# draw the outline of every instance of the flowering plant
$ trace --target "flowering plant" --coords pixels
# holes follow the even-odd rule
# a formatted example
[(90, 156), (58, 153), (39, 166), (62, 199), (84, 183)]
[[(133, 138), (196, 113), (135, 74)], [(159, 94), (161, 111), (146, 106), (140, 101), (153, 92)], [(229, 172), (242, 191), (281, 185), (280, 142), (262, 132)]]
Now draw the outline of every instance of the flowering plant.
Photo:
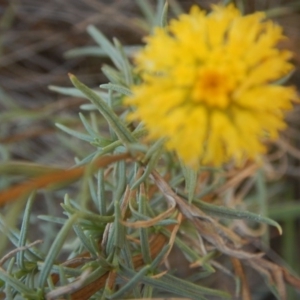
[[(102, 90), (92, 90), (71, 73), (70, 79), (75, 88), (49, 87), (54, 91), (70, 96), (82, 97), (92, 102), (81, 106), (80, 121), (81, 131), (69, 128), (64, 124), (55, 124), (64, 132), (90, 144), (95, 150), (75, 159), (75, 164), (71, 169), (55, 168), (33, 164), (20, 164), (17, 171), (30, 179), (0, 191), (0, 205), (7, 205), (10, 210), (24, 211), (22, 224), (12, 224), (9, 213), (4, 217), (0, 215), (0, 230), (16, 247), (0, 260), (0, 294), (12, 300), (20, 295), (27, 299), (120, 299), (182, 296), (191, 299), (250, 299), (256, 292), (256, 283), (247, 278), (249, 268), (264, 276), (266, 285), (278, 299), (287, 299), (286, 283), (299, 288), (300, 280), (283, 265), (265, 257), (262, 242), (269, 241), (269, 233), (275, 236), (283, 234), (278, 219), (289, 210), (282, 208), (277, 210), (276, 221), (270, 218), (267, 211), (268, 190), (274, 190), (274, 177), (270, 175), (277, 165), (268, 155), (266, 141), (275, 141), (286, 126), (284, 116), (297, 98), (295, 87), (281, 85), (281, 81), (292, 72), (291, 52), (277, 47), (278, 42), (285, 39), (280, 26), (267, 19), (265, 13), (259, 12), (245, 15), (232, 4), (212, 6), (210, 13), (194, 5), (188, 14), (183, 12), (166, 24), (168, 6), (159, 0), (156, 14), (147, 1), (137, 1), (154, 27), (144, 46), (124, 48), (116, 38), (112, 44), (95, 26), (88, 27), (88, 32), (100, 46), (96, 50), (110, 58), (115, 67), (105, 66), (101, 69), (110, 82), (100, 86)], [(56, 200), (61, 199), (64, 191), (62, 207), (63, 215), (38, 215), (39, 219), (49, 223), (42, 237), (48, 246), (41, 250), (41, 240), (30, 242), (29, 227), (36, 224), (37, 218), (32, 217), (37, 194), (52, 208)], [(0, 166), (0, 172), (10, 174), (13, 163)], [(12, 209), (9, 204), (20, 198), (27, 200), (25, 208), (19, 200)], [(86, 48), (72, 51), (80, 55), (91, 50)], [(79, 180), (80, 184), (70, 189), (64, 189), (71, 183)], [(213, 278), (218, 283), (216, 288), (209, 285)], [(171, 1), (171, 8), (178, 9), (175, 1)], [(289, 152), (299, 154), (294, 148), (289, 147)], [(59, 192), (48, 190), (59, 187)], [(222, 281), (218, 280), (218, 274), (222, 274)], [(49, 228), (55, 229), (51, 236)], [(272, 226), (271, 232), (266, 225)]]

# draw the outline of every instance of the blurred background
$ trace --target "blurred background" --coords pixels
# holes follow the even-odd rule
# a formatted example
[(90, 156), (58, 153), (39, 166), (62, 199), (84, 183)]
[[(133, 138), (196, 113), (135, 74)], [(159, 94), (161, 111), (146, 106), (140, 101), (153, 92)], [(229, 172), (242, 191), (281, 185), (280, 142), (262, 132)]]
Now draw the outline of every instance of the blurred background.
[[(47, 85), (69, 85), (69, 81), (66, 75), (68, 72), (77, 73), (86, 84), (98, 86), (102, 82), (107, 81), (101, 73), (100, 68), (103, 63), (99, 58), (89, 57), (68, 59), (63, 55), (70, 50), (81, 46), (94, 45), (93, 41), (86, 32), (86, 27), (92, 23), (110, 38), (116, 37), (124, 44), (140, 44), (143, 36), (147, 31), (142, 26), (140, 20), (142, 14), (138, 2), (147, 2), (155, 4), (155, 0), (150, 1), (142, 0), (138, 1), (126, 0), (50, 0), (44, 3), (37, 0), (0, 0), (0, 87), (21, 105), (35, 107), (57, 100), (57, 96), (47, 90)], [(245, 10), (249, 12), (257, 10), (273, 10), (272, 14), (277, 16), (276, 20), (285, 28), (285, 33), (291, 39), (287, 42), (289, 47), (295, 50), (295, 58), (299, 64), (300, 58), (299, 54), (300, 38), (300, 18), (296, 11), (299, 6), (299, 1), (279, 0), (249, 0), (240, 2), (245, 2)], [(212, 3), (217, 3), (221, 1), (187, 0), (176, 0), (184, 9), (188, 9), (192, 4), (198, 4), (205, 8), (209, 8)]]
[[(89, 86), (95, 88), (108, 81), (101, 71), (102, 64), (110, 64), (110, 60), (100, 55), (74, 56), (70, 50), (96, 44), (86, 31), (88, 25), (93, 24), (111, 40), (114, 36), (124, 45), (140, 45), (143, 38), (148, 32), (142, 11), (143, 2), (151, 3), (155, 7), (156, 1), (134, 0), (53, 0), (46, 1), (34, 0), (0, 0), (0, 161), (21, 160), (68, 167), (74, 164), (74, 156), (80, 157), (89, 152), (89, 145), (75, 139), (70, 143), (71, 138), (60, 132), (53, 124), (57, 122), (76, 129), (81, 126), (78, 116), (79, 106), (86, 101), (78, 98), (60, 95), (49, 90), (48, 85), (71, 86), (67, 73), (73, 73)], [(281, 239), (277, 234), (271, 241), (273, 254), (279, 253), (296, 271), (300, 270), (299, 254), (300, 246), (300, 235), (299, 224), (300, 208), (299, 204), (300, 194), (300, 130), (299, 106), (286, 117), (290, 127), (283, 135), (285, 144), (277, 146), (284, 148), (284, 163), (280, 159), (274, 163), (278, 179), (269, 191), (274, 204), (267, 209), (270, 216), (281, 222), (285, 233)], [(282, 43), (295, 53), (294, 61), (298, 69), (288, 82), (300, 88), (300, 1), (278, 0), (248, 0), (235, 2), (244, 4), (246, 13), (265, 9), (271, 17), (283, 26), (288, 39)], [(182, 0), (170, 0), (169, 4), (180, 5), (187, 11), (191, 5), (197, 4), (205, 8), (220, 1)], [(2, 177), (0, 181), (0, 189), (12, 184), (21, 178), (6, 178)], [(286, 200), (290, 206), (280, 206)], [(175, 16), (170, 11), (170, 17)], [(271, 151), (278, 152), (271, 147)]]

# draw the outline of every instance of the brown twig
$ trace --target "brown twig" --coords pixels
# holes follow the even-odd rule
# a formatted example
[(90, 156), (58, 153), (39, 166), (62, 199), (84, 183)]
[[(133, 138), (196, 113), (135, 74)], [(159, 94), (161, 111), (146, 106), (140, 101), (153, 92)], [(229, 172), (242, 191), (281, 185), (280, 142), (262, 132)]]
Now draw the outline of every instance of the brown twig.
[[(57, 184), (66, 183), (70, 183), (79, 180), (86, 170), (89, 165), (85, 165), (68, 170), (58, 171), (49, 173), (25, 182), (19, 184), (0, 192), (0, 206), (17, 199), (21, 197), (25, 197), (33, 191), (42, 188), (47, 188), (53, 185)], [(126, 159), (130, 157), (130, 153), (123, 153), (114, 155), (101, 157), (94, 161), (92, 167), (91, 172), (95, 171), (100, 168), (104, 167), (114, 162)]]

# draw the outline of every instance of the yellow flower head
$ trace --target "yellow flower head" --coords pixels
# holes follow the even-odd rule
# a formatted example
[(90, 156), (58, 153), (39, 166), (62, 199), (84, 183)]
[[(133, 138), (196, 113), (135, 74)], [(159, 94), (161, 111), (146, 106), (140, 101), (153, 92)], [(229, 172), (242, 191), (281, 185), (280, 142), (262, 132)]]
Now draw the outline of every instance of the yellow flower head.
[(138, 54), (136, 58), (137, 71), (141, 74), (142, 83), (132, 87), (133, 96), (125, 99), (126, 104), (134, 106), (135, 110), (129, 118), (142, 120), (148, 130), (150, 139), (166, 138), (166, 149), (175, 151), (186, 164), (192, 167), (197, 167), (199, 163), (204, 164), (220, 165), (232, 159), (237, 165), (247, 158), (254, 159), (266, 150), (261, 140), (266, 137), (273, 139), (277, 137), (278, 131), (285, 127), (283, 112), (291, 108), (291, 102), (296, 96), (295, 90), (290, 87), (279, 86), (275, 82), (291, 71), (294, 67), (287, 61), (292, 57), (291, 52), (276, 48), (277, 43), (284, 38), (281, 27), (266, 19), (264, 13), (259, 12), (244, 16), (232, 5), (226, 7), (214, 5), (210, 15), (194, 6), (189, 13), (181, 15), (178, 20), (174, 20), (165, 28), (156, 28), (152, 36), (146, 39), (147, 44)]

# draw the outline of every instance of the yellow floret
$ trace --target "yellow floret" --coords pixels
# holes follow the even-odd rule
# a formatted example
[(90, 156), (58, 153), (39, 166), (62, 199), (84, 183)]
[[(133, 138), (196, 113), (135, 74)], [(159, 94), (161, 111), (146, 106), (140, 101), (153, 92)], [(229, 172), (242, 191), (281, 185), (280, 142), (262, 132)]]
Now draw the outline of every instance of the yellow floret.
[(297, 97), (294, 88), (275, 85), (275, 82), (292, 71), (293, 67), (289, 61), (292, 52), (280, 50), (275, 46), (284, 38), (281, 27), (266, 19), (264, 13), (259, 12), (244, 16), (232, 5), (226, 6), (215, 5), (209, 14), (195, 6), (191, 9), (190, 14), (183, 14), (176, 20), (172, 20), (166, 28), (156, 28), (152, 36), (146, 39), (147, 44), (136, 56), (136, 68), (143, 82), (132, 87), (133, 96), (125, 98), (125, 103), (135, 107), (129, 118), (142, 120), (148, 130), (150, 139), (166, 138), (165, 146), (168, 150), (175, 151), (186, 164), (194, 168), (204, 164), (219, 166), (231, 160), (238, 164), (247, 159), (255, 159), (266, 151), (262, 140), (267, 136), (272, 139), (277, 138), (279, 130), (285, 128), (284, 112), (291, 108), (291, 101)]

